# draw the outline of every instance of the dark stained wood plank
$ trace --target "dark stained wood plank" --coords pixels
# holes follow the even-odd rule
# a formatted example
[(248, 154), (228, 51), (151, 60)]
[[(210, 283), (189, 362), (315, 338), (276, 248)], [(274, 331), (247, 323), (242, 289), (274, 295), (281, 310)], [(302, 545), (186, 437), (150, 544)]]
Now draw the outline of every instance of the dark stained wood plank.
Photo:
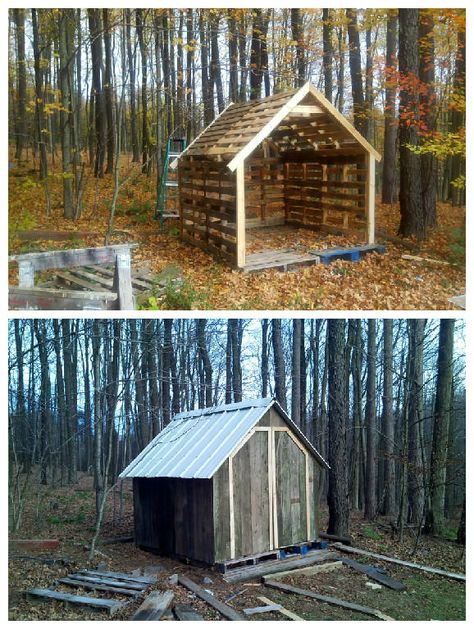
[(189, 605), (183, 604), (176, 604), (173, 609), (174, 613), (179, 621), (203, 621), (204, 619), (202, 615), (200, 614)]
[(384, 614), (379, 610), (363, 606), (336, 598), (318, 594), (314, 592), (285, 584), (278, 583), (274, 581), (267, 581), (265, 585), (272, 588), (288, 593), (296, 594), (314, 599), (324, 603), (344, 608), (378, 618), (382, 620), (394, 620), (394, 619)]
[(27, 595), (35, 597), (56, 600), (88, 607), (107, 610), (111, 616), (128, 604), (125, 602), (110, 599), (105, 599), (81, 596), (71, 594), (48, 589), (35, 588), (26, 592)]
[(123, 587), (113, 587), (113, 586), (96, 583), (91, 583), (75, 578), (69, 577), (65, 577), (58, 580), (60, 584), (61, 583), (73, 587), (80, 588), (88, 590), (97, 591), (103, 591), (121, 594), (123, 595), (135, 597), (141, 592)]
[(367, 575), (372, 580), (396, 591), (401, 591), (406, 590), (406, 586), (402, 583), (392, 578), (388, 575), (383, 573), (375, 567), (357, 562), (357, 561), (345, 558), (342, 560), (343, 564), (349, 566), (358, 572)]
[(188, 589), (210, 605), (229, 620), (236, 621), (246, 620), (245, 616), (243, 616), (231, 607), (222, 602), (213, 595), (207, 592), (189, 578), (180, 575), (178, 578), (178, 583)]
[(83, 574), (87, 576), (110, 577), (126, 581), (131, 581), (139, 583), (149, 585), (154, 585), (157, 581), (157, 577), (153, 576), (137, 576), (130, 574), (126, 573), (109, 571), (91, 570), (81, 570), (79, 574)]
[(228, 459), (213, 477), (213, 499), (214, 521), (214, 538), (215, 542), (214, 555), (214, 562), (226, 561), (230, 556), (230, 530), (229, 521), (230, 515), (229, 492), (229, 468)]
[(132, 590), (138, 593), (142, 592), (148, 586), (145, 584), (139, 584), (139, 583), (127, 580), (127, 581), (117, 579), (102, 577), (97, 577), (87, 576), (79, 573), (68, 575), (72, 578), (78, 581), (84, 582), (85, 584), (100, 585), (104, 585), (114, 587), (124, 587), (127, 589)]
[(161, 592), (159, 591), (155, 591), (150, 593), (140, 607), (130, 619), (134, 621), (148, 621), (159, 620), (165, 613), (174, 598), (174, 593), (170, 591)]

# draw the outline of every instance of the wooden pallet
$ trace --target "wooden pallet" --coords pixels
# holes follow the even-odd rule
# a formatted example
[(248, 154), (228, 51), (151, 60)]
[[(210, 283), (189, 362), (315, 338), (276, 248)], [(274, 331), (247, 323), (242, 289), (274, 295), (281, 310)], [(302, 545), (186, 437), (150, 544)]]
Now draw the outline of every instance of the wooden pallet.
[(266, 552), (237, 558), (216, 564), (217, 569), (222, 573), (226, 573), (230, 571), (239, 568), (256, 565), (268, 561), (280, 559), (280, 553), (279, 548), (275, 550)]
[(283, 249), (281, 250), (272, 250), (253, 253), (246, 255), (246, 263), (242, 270), (247, 273), (256, 272), (272, 269), (285, 272), (303, 266), (308, 266), (319, 263), (319, 256), (311, 252), (302, 253), (292, 249)]
[(299, 568), (337, 558), (336, 553), (320, 550), (309, 551), (306, 555), (299, 555), (295, 557), (264, 562), (260, 564), (235, 568), (225, 573), (223, 579), (229, 583), (236, 583), (244, 580), (258, 578), (262, 577), (263, 575), (275, 573), (295, 568)]
[[(70, 588), (110, 593), (135, 598), (157, 582), (157, 578), (152, 576), (137, 576), (127, 573), (90, 570), (81, 570), (56, 580), (58, 584), (65, 585)], [(105, 609), (112, 615), (128, 603), (112, 598), (100, 598), (92, 596), (85, 596), (56, 590), (51, 587), (45, 589), (35, 588), (26, 592), (27, 596), (46, 599), (62, 601), (95, 609)]]
[(368, 253), (375, 252), (380, 254), (384, 254), (386, 250), (384, 245), (370, 244), (347, 248), (330, 248), (322, 250), (313, 250), (311, 253), (319, 257), (321, 263), (328, 265), (334, 260), (341, 259), (356, 262), (360, 261), (361, 258)]

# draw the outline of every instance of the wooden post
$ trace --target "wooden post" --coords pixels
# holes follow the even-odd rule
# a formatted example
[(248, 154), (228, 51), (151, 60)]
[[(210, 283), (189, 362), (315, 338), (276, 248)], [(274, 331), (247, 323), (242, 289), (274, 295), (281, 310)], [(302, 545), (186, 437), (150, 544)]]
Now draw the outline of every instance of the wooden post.
[(365, 201), (366, 205), (366, 236), (367, 244), (373, 244), (375, 241), (375, 158), (372, 154), (366, 153), (366, 171), (367, 169), (365, 192), (366, 197)]
[(245, 163), (245, 159), (237, 166), (236, 173), (236, 235), (237, 257), (237, 268), (243, 268), (245, 265), (246, 242), (245, 225), (245, 179), (244, 175)]
[(132, 288), (130, 251), (117, 252), (115, 266), (114, 289), (117, 292), (119, 308), (121, 310), (132, 310), (135, 308)]
[(18, 284), (20, 288), (34, 288), (34, 266), (32, 262), (28, 260), (23, 260), (18, 262), (19, 270), (19, 280)]
[(235, 545), (235, 531), (234, 508), (233, 475), (233, 456), (230, 456), (228, 462), (229, 484), (229, 516), (230, 538), (230, 558), (234, 560), (236, 552)]

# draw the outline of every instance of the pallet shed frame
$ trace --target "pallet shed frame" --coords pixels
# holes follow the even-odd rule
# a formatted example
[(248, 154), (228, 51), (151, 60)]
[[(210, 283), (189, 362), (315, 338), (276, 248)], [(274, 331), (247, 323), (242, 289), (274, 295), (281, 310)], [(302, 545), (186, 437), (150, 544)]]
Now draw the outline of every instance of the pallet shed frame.
[[(233, 266), (244, 269), (246, 265), (246, 227), (285, 224), (331, 232), (358, 232), (366, 244), (375, 243), (375, 165), (382, 157), (350, 123), (309, 81), (299, 89), (246, 103), (229, 105), (186, 149), (170, 166), (178, 169), (180, 229), (182, 239), (222, 258)], [(257, 219), (247, 217), (251, 205), (257, 212)], [(276, 218), (270, 215), (277, 205), (280, 209), (280, 216)]]
[(161, 554), (207, 564), (213, 564), (262, 553), (315, 539), (318, 531), (318, 490), (319, 470), (328, 465), (277, 402), (270, 398), (237, 403), (178, 415), (121, 473), (120, 478), (134, 478), (135, 541), (138, 546)]

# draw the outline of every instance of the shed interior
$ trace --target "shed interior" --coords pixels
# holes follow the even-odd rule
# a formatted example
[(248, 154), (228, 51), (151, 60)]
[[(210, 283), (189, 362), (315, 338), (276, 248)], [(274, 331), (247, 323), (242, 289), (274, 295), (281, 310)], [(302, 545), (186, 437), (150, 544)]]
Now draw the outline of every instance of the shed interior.
[(223, 258), (231, 265), (246, 268), (259, 253), (259, 229), (266, 228), (276, 229), (281, 226), (318, 230), (324, 234), (336, 232), (355, 234), (365, 243), (374, 242), (374, 186), (375, 160), (381, 157), (310, 83), (302, 88), (250, 103), (231, 105), (191, 144), (179, 160), (180, 222), (183, 239)]

